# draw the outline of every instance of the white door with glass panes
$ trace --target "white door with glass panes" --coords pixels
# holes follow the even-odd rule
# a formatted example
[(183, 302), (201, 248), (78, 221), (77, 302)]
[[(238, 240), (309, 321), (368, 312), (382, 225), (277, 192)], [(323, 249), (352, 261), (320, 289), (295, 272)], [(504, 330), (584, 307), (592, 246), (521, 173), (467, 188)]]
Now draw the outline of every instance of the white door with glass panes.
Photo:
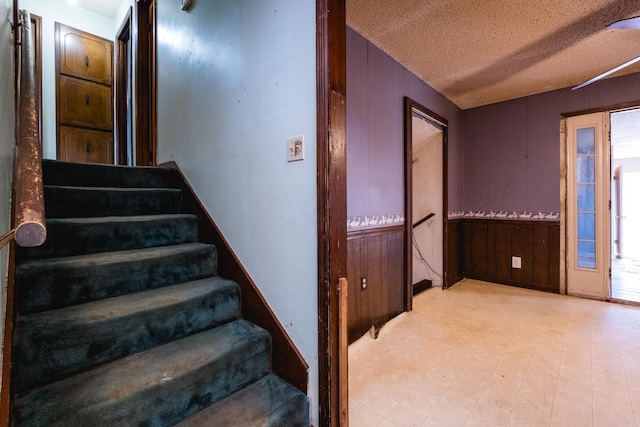
[(609, 203), (610, 197), (610, 147), (608, 135), (609, 113), (604, 112), (573, 117), (566, 119), (567, 156), (567, 293), (574, 295), (600, 299), (609, 299), (610, 237)]

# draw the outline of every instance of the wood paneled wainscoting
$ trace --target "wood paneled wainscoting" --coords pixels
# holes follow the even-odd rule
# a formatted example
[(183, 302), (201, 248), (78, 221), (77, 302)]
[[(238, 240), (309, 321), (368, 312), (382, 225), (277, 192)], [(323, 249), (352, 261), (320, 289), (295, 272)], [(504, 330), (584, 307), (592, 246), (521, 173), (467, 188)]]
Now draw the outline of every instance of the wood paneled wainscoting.
[[(537, 290), (559, 293), (560, 279), (560, 225), (558, 221), (547, 221), (459, 218), (447, 220), (446, 229), (446, 285), (450, 286), (465, 277)], [(350, 344), (368, 331), (372, 326), (379, 327), (407, 309), (405, 303), (407, 290), (404, 272), (404, 225), (385, 228), (353, 231), (348, 233), (348, 276), (349, 284), (348, 331)], [(517, 268), (512, 267), (512, 257), (520, 257), (521, 267)], [(366, 279), (366, 288), (362, 283)]]
[(445, 280), (446, 287), (450, 286), (463, 279), (464, 277), (464, 269), (463, 230), (464, 220), (460, 218), (458, 219), (449, 219), (446, 223), (446, 248), (445, 248), (447, 255), (446, 259)]
[[(462, 224), (463, 276), (498, 283), (558, 293), (560, 281), (560, 224), (556, 221), (533, 221), (486, 219), (465, 219)], [(512, 257), (520, 257), (521, 268), (513, 268)], [(453, 238), (449, 234), (449, 241)]]
[[(379, 327), (395, 316), (405, 311), (405, 302), (406, 282), (404, 276), (404, 226), (396, 226), (374, 229), (353, 231), (348, 233), (348, 277), (349, 285), (348, 330), (350, 343), (356, 340), (364, 334), (373, 326)], [(366, 288), (362, 283), (366, 279)]]

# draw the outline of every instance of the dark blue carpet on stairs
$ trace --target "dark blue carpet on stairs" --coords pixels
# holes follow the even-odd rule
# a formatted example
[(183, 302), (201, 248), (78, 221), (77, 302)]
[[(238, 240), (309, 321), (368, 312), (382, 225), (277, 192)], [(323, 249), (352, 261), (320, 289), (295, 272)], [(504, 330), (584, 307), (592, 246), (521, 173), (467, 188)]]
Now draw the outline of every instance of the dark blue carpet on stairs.
[(163, 168), (136, 168), (43, 161), (48, 238), (42, 247), (17, 250), (15, 281), (17, 315), (14, 330), (12, 384), (15, 398), (11, 416), (15, 426), (165, 426), (180, 425), (305, 426), (309, 425), (309, 404), (306, 396), (271, 373), (270, 338), (266, 331), (241, 319), (239, 285), (217, 276), (217, 254), (214, 246), (198, 242), (197, 217), (183, 211), (179, 175)]

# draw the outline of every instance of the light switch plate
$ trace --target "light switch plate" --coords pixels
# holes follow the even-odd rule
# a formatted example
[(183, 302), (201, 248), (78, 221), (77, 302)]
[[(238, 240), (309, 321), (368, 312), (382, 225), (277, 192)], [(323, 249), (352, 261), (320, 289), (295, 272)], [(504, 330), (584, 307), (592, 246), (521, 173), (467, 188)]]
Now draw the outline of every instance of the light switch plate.
[(298, 137), (289, 138), (287, 141), (287, 158), (289, 162), (296, 161), (304, 159), (304, 136), (296, 136)]

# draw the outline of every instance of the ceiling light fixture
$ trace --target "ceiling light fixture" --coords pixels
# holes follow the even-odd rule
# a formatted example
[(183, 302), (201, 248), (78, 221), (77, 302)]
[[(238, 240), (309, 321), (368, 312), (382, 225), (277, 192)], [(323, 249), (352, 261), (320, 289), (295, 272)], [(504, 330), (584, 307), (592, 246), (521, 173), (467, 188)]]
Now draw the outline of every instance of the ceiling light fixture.
[[(639, 56), (601, 74), (573, 87), (572, 90), (579, 89), (604, 78), (623, 69), (640, 61), (640, 56)], [(617, 21), (607, 26), (606, 28), (616, 30), (623, 29), (640, 30), (640, 16), (629, 18)]]

